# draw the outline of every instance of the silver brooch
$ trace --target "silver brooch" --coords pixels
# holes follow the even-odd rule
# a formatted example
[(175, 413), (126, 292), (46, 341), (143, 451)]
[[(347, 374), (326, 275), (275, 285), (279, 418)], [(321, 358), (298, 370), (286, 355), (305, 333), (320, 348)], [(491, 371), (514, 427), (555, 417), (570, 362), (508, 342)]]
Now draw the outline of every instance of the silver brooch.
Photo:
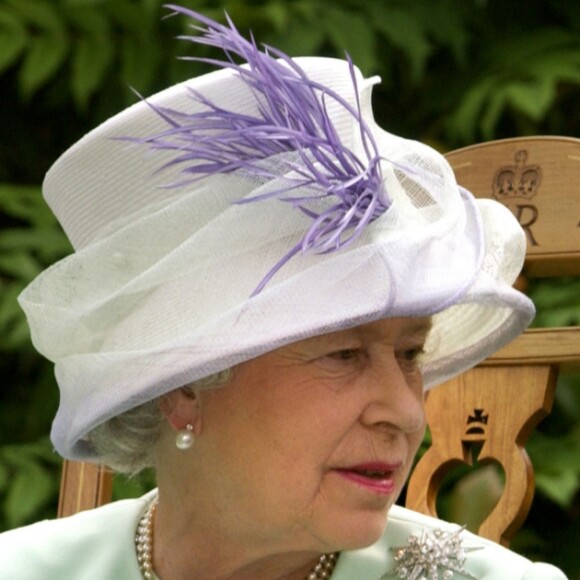
[(448, 532), (438, 529), (428, 532), (424, 530), (420, 536), (413, 534), (409, 536), (408, 545), (404, 546), (391, 548), (394, 553), (395, 567), (380, 579), (384, 580), (394, 577), (409, 580), (452, 580), (455, 573), (460, 573), (466, 578), (477, 580), (476, 578), (465, 571), (463, 567), (466, 559), (466, 553), (477, 550), (482, 548), (463, 548), (460, 536), (464, 526), (453, 532)]

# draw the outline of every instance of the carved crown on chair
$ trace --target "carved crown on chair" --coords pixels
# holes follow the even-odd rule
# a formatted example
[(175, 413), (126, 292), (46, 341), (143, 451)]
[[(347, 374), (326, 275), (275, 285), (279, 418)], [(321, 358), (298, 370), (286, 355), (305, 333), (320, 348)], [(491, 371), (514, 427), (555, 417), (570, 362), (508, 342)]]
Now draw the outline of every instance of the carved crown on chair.
[(539, 165), (527, 165), (528, 154), (527, 150), (519, 150), (515, 155), (515, 165), (505, 166), (501, 167), (496, 173), (493, 184), (493, 197), (501, 201), (507, 198), (514, 198), (531, 199), (537, 192), (541, 180), (542, 174)]

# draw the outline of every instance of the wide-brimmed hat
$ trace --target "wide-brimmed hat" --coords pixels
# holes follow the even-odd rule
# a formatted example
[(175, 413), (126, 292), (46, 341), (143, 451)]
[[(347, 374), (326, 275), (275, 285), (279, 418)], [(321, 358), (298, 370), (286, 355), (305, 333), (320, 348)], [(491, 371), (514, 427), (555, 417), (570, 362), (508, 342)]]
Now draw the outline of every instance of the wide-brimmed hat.
[(428, 388), (473, 366), (520, 333), (533, 317), (533, 304), (511, 286), (522, 266), (525, 249), (524, 233), (510, 212), (494, 200), (476, 200), (457, 184), (448, 162), (431, 147), (383, 131), (373, 122), (370, 95), (375, 79), (366, 80), (348, 60), (309, 58), (291, 59), (272, 49), (263, 52), (240, 36), (232, 25), (224, 26), (180, 8), (205, 26), (193, 41), (219, 46), (246, 59), (241, 67), (227, 57), (218, 70), (170, 88), (132, 106), (89, 133), (58, 160), (45, 177), (44, 196), (76, 249), (74, 253), (40, 275), (20, 296), (37, 350), (54, 362), (62, 399), (51, 433), (56, 449), (65, 456), (87, 460), (95, 454), (84, 438), (92, 428), (115, 415), (190, 382), (298, 340), (384, 318), (406, 316), (434, 317), (422, 371)]

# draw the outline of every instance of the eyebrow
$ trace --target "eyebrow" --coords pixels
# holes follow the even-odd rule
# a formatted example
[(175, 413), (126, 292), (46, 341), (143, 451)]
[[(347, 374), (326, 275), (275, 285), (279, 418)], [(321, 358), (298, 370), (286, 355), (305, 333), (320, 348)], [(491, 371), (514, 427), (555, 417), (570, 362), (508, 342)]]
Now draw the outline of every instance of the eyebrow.
[[(423, 317), (415, 320), (401, 332), (401, 337), (409, 338), (410, 337), (420, 337), (426, 340), (427, 337), (433, 326), (432, 319), (429, 317)], [(368, 332), (373, 335), (375, 331), (367, 329), (366, 332), (364, 327), (358, 327), (360, 328), (352, 329), (357, 331), (358, 336), (362, 338)]]
[[(311, 337), (299, 342), (307, 344), (320, 344), (326, 343), (331, 345), (335, 342), (339, 342), (351, 337), (362, 339), (365, 335), (365, 331), (363, 327), (354, 327), (340, 330), (329, 333)], [(404, 331), (404, 336), (415, 336), (428, 335), (433, 325), (431, 317), (425, 317), (418, 320)]]

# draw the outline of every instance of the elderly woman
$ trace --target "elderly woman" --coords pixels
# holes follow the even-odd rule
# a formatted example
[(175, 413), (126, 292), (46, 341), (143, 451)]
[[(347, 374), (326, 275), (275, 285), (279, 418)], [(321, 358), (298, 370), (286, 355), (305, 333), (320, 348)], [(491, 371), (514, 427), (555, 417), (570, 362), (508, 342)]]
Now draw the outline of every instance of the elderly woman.
[[(316, 58), (292, 59), (272, 48), (263, 53), (234, 30), (176, 6), (204, 26), (192, 41), (221, 47), (228, 57), (217, 71), (169, 89), (119, 114), (75, 144), (49, 171), (43, 193), (77, 251), (41, 275), (21, 296), (37, 349), (54, 362), (62, 397), (51, 435), (56, 449), (65, 457), (102, 462), (121, 472), (135, 473), (153, 466), (159, 487), (141, 499), (119, 502), (65, 519), (32, 525), (0, 536), (0, 578), (14, 580), (160, 578), (164, 580), (281, 579), (377, 580), (384, 578), (564, 579), (554, 567), (534, 563), (451, 525), (395, 506), (424, 432), (423, 391), (473, 365), (521, 332), (534, 314), (530, 301), (510, 287), (522, 264), (525, 245), (521, 230), (508, 211), (493, 201), (477, 201), (458, 186), (446, 161), (429, 147), (384, 132), (373, 122), (370, 104), (371, 85), (349, 61)], [(231, 55), (240, 55), (247, 63), (235, 65)]]

